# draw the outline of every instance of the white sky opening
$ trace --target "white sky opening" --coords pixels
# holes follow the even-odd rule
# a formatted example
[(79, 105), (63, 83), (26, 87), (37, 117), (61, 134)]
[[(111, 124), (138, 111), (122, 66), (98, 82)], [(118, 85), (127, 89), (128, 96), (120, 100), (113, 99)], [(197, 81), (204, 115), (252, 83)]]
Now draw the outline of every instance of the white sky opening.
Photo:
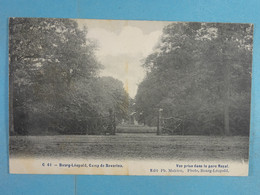
[(171, 22), (145, 21), (133, 21), (111, 20), (85, 20), (81, 19), (77, 21), (81, 29), (85, 25), (88, 30), (87, 37), (97, 41), (98, 45), (98, 50), (96, 53), (98, 59), (104, 67), (99, 76), (111, 76), (123, 82), (131, 98), (134, 98), (137, 92), (138, 85), (143, 79), (145, 75), (145, 71), (142, 67), (142, 60), (146, 58), (151, 53), (158, 42), (162, 33), (162, 28)]

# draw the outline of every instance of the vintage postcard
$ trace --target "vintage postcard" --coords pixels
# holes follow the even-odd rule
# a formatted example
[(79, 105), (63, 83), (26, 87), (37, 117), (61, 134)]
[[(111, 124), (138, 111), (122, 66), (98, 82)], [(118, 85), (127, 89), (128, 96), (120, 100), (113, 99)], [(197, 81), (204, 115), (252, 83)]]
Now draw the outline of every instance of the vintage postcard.
[(82, 174), (105, 175), (146, 175), (171, 176), (175, 175), (190, 176), (247, 176), (249, 159), (250, 110), (253, 32), (253, 24), (227, 23), (140, 21), (71, 19), (38, 18), (9, 18), (10, 105), (9, 160), (10, 173), (21, 174)]

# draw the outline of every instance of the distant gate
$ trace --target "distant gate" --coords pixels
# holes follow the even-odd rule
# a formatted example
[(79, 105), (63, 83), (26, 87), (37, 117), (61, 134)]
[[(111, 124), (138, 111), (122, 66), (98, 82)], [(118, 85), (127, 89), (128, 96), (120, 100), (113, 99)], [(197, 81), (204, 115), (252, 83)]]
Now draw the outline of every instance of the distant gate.
[(174, 135), (184, 135), (184, 119), (176, 117), (172, 117), (164, 118), (162, 116), (162, 109), (159, 109), (158, 113), (157, 130), (157, 135), (165, 134)]

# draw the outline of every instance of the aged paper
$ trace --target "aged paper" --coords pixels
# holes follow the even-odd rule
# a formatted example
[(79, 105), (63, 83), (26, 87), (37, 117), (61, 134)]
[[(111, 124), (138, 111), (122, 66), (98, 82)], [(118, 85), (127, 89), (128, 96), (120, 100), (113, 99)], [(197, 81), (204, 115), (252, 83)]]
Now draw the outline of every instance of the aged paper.
[(175, 175), (214, 176), (248, 176), (248, 168), (252, 58), (253, 24), (225, 23), (184, 22), (102, 20), (39, 18), (9, 18), (10, 104), (10, 120), (9, 157), (10, 173), (21, 174), (76, 174), (99, 175), (156, 175), (171, 176)]

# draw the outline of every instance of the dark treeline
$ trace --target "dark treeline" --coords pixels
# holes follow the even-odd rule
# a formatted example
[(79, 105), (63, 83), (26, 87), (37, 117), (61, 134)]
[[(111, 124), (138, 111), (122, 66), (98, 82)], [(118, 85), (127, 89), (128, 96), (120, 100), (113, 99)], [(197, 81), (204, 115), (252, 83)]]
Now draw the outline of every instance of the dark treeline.
[(145, 59), (143, 66), (147, 70), (147, 74), (145, 78), (139, 86), (136, 98), (136, 103), (135, 107), (138, 113), (142, 113), (148, 125), (156, 125), (158, 110), (162, 108), (162, 117), (169, 117), (173, 116), (182, 119), (185, 134), (242, 135), (249, 135), (250, 113), (251, 69), (252, 57), (253, 26), (249, 24), (230, 24), (208, 23), (172, 23), (164, 28), (160, 42), (152, 54)]
[(11, 96), (10, 103), (10, 113), (11, 134), (31, 135), (35, 134), (98, 134), (102, 129), (105, 122), (109, 117), (109, 109), (117, 113), (117, 122), (127, 117), (128, 103), (128, 95), (124, 90), (122, 82), (111, 77), (98, 77), (98, 73), (102, 66), (97, 60), (95, 56), (96, 45), (91, 40), (87, 38), (87, 29), (80, 29), (76, 21), (67, 19), (15, 18), (10, 18), (9, 25), (9, 33), (10, 81), (10, 92)]

